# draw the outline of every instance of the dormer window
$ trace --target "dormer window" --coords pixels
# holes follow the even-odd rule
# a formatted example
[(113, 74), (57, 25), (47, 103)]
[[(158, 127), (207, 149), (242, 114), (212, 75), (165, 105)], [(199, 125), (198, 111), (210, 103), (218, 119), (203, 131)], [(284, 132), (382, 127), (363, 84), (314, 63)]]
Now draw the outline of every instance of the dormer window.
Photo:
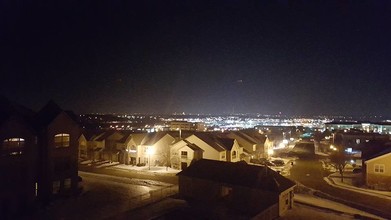
[(3, 140), (2, 147), (2, 154), (5, 155), (18, 155), (23, 154), (23, 150), (25, 145), (25, 139), (17, 137), (18, 138), (10, 138)]
[(70, 135), (65, 133), (59, 133), (61, 134), (56, 134), (54, 137), (54, 142), (55, 148), (68, 147), (70, 146)]

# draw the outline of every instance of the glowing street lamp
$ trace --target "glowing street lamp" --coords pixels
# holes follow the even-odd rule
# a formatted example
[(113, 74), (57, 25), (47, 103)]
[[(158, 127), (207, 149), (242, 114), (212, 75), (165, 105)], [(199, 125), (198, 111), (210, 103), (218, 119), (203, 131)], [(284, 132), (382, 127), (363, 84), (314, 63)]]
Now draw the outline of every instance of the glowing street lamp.
[(150, 148), (149, 146), (146, 150), (146, 154), (147, 152), (148, 158), (149, 169), (150, 171), (151, 160), (150, 162), (151, 155), (155, 154), (154, 153), (154, 150), (151, 145)]
[(268, 149), (268, 153), (269, 157), (273, 155), (274, 154), (274, 150), (272, 149)]

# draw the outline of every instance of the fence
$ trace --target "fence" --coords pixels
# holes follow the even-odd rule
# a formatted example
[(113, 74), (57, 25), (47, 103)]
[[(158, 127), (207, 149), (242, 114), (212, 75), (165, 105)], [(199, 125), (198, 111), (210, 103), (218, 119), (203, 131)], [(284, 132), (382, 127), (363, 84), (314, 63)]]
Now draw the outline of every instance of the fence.
[(143, 194), (133, 197), (129, 200), (129, 205), (131, 209), (132, 209), (146, 205), (152, 203), (159, 201), (170, 196), (178, 193), (178, 185), (173, 185), (150, 191), (147, 193)]

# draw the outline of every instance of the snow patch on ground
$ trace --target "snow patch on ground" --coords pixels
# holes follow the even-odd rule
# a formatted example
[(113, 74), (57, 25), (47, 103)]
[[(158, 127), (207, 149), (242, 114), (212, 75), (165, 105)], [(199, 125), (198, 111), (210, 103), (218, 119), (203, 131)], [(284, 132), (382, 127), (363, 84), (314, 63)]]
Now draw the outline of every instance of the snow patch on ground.
[(54, 200), (50, 205), (34, 214), (31, 219), (107, 219), (120, 213), (128, 211), (134, 203), (139, 201), (140, 196), (149, 194), (150, 191), (162, 188), (153, 181), (141, 184), (141, 180), (136, 180), (123, 178), (112, 176), (110, 178), (106, 175), (78, 172), (82, 179), (83, 192), (79, 196), (75, 197)]
[(385, 191), (373, 190), (361, 187), (356, 187), (343, 182), (342, 182), (340, 177), (334, 177), (325, 177), (324, 179), (328, 184), (333, 186), (334, 187), (341, 188), (346, 190), (350, 190), (356, 192), (365, 194), (378, 197), (379, 198), (381, 198), (391, 200), (391, 192)]
[(82, 161), (79, 163), (84, 165), (92, 163), (92, 160), (84, 160), (86, 161)]
[(101, 168), (105, 167), (114, 166), (120, 163), (118, 162), (106, 162), (108, 163), (104, 163), (100, 165), (96, 166), (96, 168)]
[(91, 177), (104, 181), (108, 181), (127, 184), (155, 187), (159, 187), (170, 186), (173, 184), (170, 184), (158, 181), (153, 180), (141, 179), (132, 178), (124, 177), (120, 177), (109, 175), (93, 173), (79, 171), (79, 175), (83, 177)]
[[(320, 198), (312, 195), (306, 194), (295, 194), (294, 200), (301, 203), (306, 204), (308, 204), (312, 206), (316, 206), (321, 208), (325, 208), (324, 212), (328, 213), (329, 218), (326, 219), (333, 219), (335, 218), (330, 218), (330, 213), (331, 212), (326, 209), (334, 210), (338, 213), (339, 216), (344, 215), (342, 216), (348, 217), (350, 217), (346, 219), (352, 219), (352, 216), (357, 214), (363, 216), (376, 219), (384, 219), (380, 217), (360, 210), (347, 206), (343, 204)], [(298, 211), (295, 206), (293, 211)]]
[(160, 166), (151, 166), (149, 169), (149, 166), (141, 166), (141, 167), (129, 165), (120, 164), (110, 168), (119, 169), (121, 169), (139, 171), (153, 173), (171, 174), (175, 174), (179, 172), (181, 171), (170, 167)]

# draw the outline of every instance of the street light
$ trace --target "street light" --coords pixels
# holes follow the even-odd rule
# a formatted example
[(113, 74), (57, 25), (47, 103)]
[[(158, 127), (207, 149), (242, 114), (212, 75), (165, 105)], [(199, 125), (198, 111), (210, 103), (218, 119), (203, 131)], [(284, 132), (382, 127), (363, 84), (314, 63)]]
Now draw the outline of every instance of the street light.
[(151, 145), (150, 148), (149, 146), (146, 150), (146, 154), (147, 152), (148, 157), (149, 171), (150, 169), (150, 165), (151, 163), (150, 158), (153, 153), (154, 155), (154, 150)]

